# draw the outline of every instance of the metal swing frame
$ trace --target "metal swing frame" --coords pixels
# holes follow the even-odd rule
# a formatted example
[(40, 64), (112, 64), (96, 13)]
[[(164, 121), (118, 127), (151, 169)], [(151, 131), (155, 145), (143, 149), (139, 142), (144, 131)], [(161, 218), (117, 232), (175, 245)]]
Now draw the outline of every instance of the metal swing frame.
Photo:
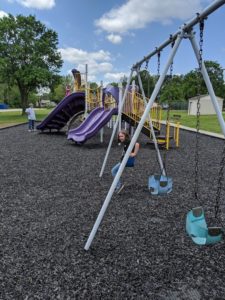
[[(122, 174), (128, 159), (144, 124), (148, 116), (153, 103), (155, 100), (164, 80), (172, 61), (183, 38), (189, 38), (198, 63), (200, 59), (198, 46), (196, 42), (195, 36), (192, 30), (193, 26), (199, 23), (200, 20), (206, 18), (210, 14), (220, 7), (225, 4), (225, 0), (218, 0), (207, 7), (203, 12), (181, 27), (178, 32), (173, 35), (158, 48), (138, 62), (132, 67), (123, 98), (122, 103), (120, 104), (118, 116), (115, 124), (107, 152), (105, 157), (100, 175), (100, 177), (102, 176), (110, 150), (119, 122), (122, 111), (123, 104), (125, 100), (131, 80), (134, 71), (139, 69), (143, 62), (144, 62), (174, 41), (176, 41), (166, 63), (163, 71), (159, 78), (143, 114), (125, 155), (122, 161), (119, 169), (113, 181), (109, 190), (93, 227), (84, 248), (85, 250), (89, 249), (91, 245), (110, 202), (117, 184)], [(202, 63), (201, 72), (209, 93), (212, 102), (217, 115), (220, 126), (225, 138), (225, 123), (223, 119), (222, 113), (217, 102), (215, 94), (206, 69), (203, 61)]]

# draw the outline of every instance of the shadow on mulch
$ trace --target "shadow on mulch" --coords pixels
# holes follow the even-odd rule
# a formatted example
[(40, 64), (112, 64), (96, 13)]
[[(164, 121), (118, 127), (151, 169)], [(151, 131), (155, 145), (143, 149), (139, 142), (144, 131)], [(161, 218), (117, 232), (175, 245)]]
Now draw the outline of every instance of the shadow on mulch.
[[(126, 169), (123, 178), (125, 187), (121, 195), (114, 195), (97, 234), (89, 251), (84, 251), (84, 246), (104, 200), (112, 181), (110, 169), (120, 158), (122, 149), (114, 143), (103, 179), (98, 177), (111, 134), (109, 129), (105, 130), (104, 143), (100, 144), (98, 135), (81, 147), (76, 146), (60, 134), (51, 134), (29, 133), (25, 125), (4, 130), (0, 132), (0, 156), (1, 162), (0, 191), (0, 238), (1, 248), (0, 299), (172, 299), (225, 299), (225, 256), (224, 241), (218, 244), (204, 247), (195, 246), (185, 233), (185, 216), (189, 209), (200, 204), (204, 206), (209, 222), (216, 225), (213, 218), (216, 187), (223, 141), (204, 136), (201, 137), (200, 169), (200, 185), (201, 203), (196, 203), (193, 194), (194, 154), (195, 134), (181, 131), (181, 147), (168, 152), (166, 157), (168, 174), (173, 177), (174, 185), (173, 192), (165, 197), (154, 197), (149, 194), (147, 187), (148, 176), (159, 171), (155, 151), (149, 149), (145, 136), (140, 136), (141, 147), (135, 168), (131, 170)], [(224, 201), (221, 205), (221, 216), (224, 222)]]

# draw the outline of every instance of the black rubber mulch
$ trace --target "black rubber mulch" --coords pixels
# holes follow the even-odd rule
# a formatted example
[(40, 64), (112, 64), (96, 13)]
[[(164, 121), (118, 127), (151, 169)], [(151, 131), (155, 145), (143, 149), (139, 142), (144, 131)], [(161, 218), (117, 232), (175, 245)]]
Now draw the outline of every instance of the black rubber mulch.
[[(100, 179), (98, 175), (111, 132), (108, 128), (105, 134), (105, 142), (100, 144), (98, 135), (83, 146), (79, 147), (68, 141), (63, 134), (53, 134), (27, 133), (27, 126), (21, 126), (0, 131), (0, 160), (1, 164), (0, 187), (0, 299), (160, 299), (225, 299), (225, 252), (224, 241), (215, 245), (201, 247), (194, 244), (185, 234), (185, 216), (189, 209), (199, 205), (193, 198), (194, 147), (195, 134), (181, 131), (181, 147), (177, 150), (171, 150), (167, 155), (167, 170), (174, 180), (173, 192), (167, 197), (154, 197), (149, 194), (147, 187), (148, 176), (158, 171), (155, 151), (148, 148), (145, 136), (140, 136), (141, 148), (135, 169), (127, 170), (123, 177), (126, 185), (121, 195), (114, 195), (100, 228), (89, 251), (83, 248), (112, 181), (110, 170), (120, 157), (121, 148), (114, 144), (104, 177)], [(201, 201), (204, 206), (209, 224), (217, 225), (213, 218), (215, 197), (220, 157), (223, 141), (202, 135), (200, 162)], [(224, 223), (225, 204), (223, 186), (222, 195), (221, 215)]]

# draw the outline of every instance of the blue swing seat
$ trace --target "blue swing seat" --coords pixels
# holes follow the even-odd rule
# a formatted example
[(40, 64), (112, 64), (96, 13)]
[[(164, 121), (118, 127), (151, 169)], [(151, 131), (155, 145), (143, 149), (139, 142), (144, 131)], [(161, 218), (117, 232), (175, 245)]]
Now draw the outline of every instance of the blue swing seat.
[(201, 207), (196, 207), (189, 211), (186, 217), (186, 229), (187, 233), (192, 239), (195, 244), (201, 245), (214, 244), (222, 240), (222, 231), (220, 227), (207, 227), (203, 208)]
[(127, 163), (126, 162), (126, 167), (134, 167), (135, 157), (129, 157)]
[(148, 187), (152, 195), (160, 195), (169, 194), (172, 190), (172, 184), (173, 182), (171, 177), (169, 177), (162, 175), (153, 175), (149, 177), (148, 183)]

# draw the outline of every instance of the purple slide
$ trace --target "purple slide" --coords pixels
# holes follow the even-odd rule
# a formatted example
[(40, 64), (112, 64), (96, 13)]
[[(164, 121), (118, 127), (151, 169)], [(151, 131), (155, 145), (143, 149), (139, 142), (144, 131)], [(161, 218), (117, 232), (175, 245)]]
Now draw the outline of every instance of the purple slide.
[(85, 110), (85, 93), (83, 92), (75, 92), (65, 97), (58, 105), (37, 127), (37, 129), (42, 131), (46, 129), (50, 129), (48, 130), (54, 129), (59, 130), (65, 126), (70, 119), (72, 117), (76, 114), (78, 115)]
[(118, 109), (116, 108), (104, 110), (104, 109), (105, 108), (102, 107), (94, 109), (87, 118), (80, 126), (75, 129), (70, 130), (67, 138), (74, 141), (78, 143), (84, 143), (85, 141), (93, 136), (111, 119), (112, 115), (116, 115), (118, 113)]

